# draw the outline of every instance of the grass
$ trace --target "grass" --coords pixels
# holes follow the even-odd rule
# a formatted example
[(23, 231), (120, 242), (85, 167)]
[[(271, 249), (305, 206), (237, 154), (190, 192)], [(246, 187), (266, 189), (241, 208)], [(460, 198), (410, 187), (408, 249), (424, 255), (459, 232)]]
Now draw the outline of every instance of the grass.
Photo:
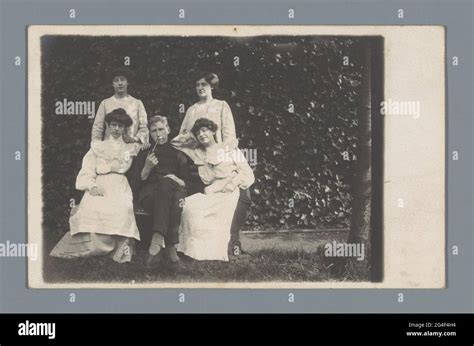
[(249, 252), (248, 257), (239, 257), (234, 261), (197, 261), (187, 257), (182, 258), (178, 265), (168, 265), (164, 264), (150, 270), (142, 265), (149, 241), (145, 234), (141, 242), (137, 242), (137, 252), (131, 263), (120, 264), (107, 257), (99, 257), (68, 259), (55, 258), (47, 255), (63, 235), (46, 227), (44, 241), (44, 256), (43, 265), (44, 281), (50, 283), (132, 283), (156, 283), (165, 282), (169, 283), (224, 282), (250, 282), (254, 283), (274, 281), (287, 282), (353, 281), (368, 281), (366, 272), (367, 261), (360, 262), (345, 258), (324, 257), (323, 245), (334, 240), (343, 241), (347, 238), (347, 232), (328, 232), (322, 231), (306, 233), (297, 232), (279, 233), (260, 233), (241, 235), (243, 248)]
[(120, 264), (107, 257), (81, 258), (68, 260), (46, 256), (44, 263), (44, 278), (47, 283), (81, 283), (92, 282), (129, 283), (133, 280), (137, 283), (182, 282), (190, 283), (197, 282), (260, 282), (273, 281), (296, 282), (306, 282), (336, 280), (341, 281), (357, 281), (364, 280), (365, 275), (360, 269), (360, 263), (355, 268), (350, 260), (339, 258), (325, 258), (321, 250), (312, 253), (298, 250), (278, 250), (268, 249), (255, 252), (245, 258), (239, 257), (235, 260), (227, 262), (217, 261), (197, 261), (187, 257), (182, 259), (178, 265), (162, 264), (156, 268), (150, 269), (145, 268), (142, 263), (146, 250), (140, 249), (134, 259), (132, 263)]

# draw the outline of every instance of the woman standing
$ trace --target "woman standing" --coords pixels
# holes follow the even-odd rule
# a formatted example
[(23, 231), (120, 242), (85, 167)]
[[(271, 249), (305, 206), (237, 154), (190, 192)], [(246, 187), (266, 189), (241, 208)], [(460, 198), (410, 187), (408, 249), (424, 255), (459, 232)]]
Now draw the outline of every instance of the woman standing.
[(114, 89), (114, 95), (102, 101), (100, 104), (93, 124), (91, 137), (92, 141), (100, 141), (109, 136), (104, 124), (105, 115), (116, 109), (120, 108), (124, 109), (131, 119), (132, 123), (124, 134), (123, 140), (127, 143), (131, 143), (136, 142), (141, 144), (143, 149), (149, 148), (149, 132), (147, 124), (147, 115), (142, 101), (128, 94), (129, 74), (126, 70), (115, 70), (112, 75), (112, 85)]
[(198, 193), (190, 196), (185, 199), (180, 228), (180, 239), (177, 250), (197, 260), (228, 260), (228, 246), (231, 236), (231, 227), (239, 197), (239, 191), (248, 189), (254, 182), (254, 175), (245, 158), (239, 149), (227, 149), (225, 155), (219, 154), (217, 139), (217, 124), (208, 119), (200, 118), (195, 123), (191, 131), (199, 143), (199, 147), (191, 151), (188, 150), (188, 154), (197, 166), (200, 178), (205, 186), (204, 193)]
[(122, 138), (126, 128), (132, 125), (132, 120), (126, 113), (124, 109), (116, 109), (105, 116), (108, 136), (104, 141), (95, 141), (91, 144), (91, 148), (83, 158), (82, 167), (76, 179), (76, 188), (85, 192), (77, 211), (69, 218), (70, 229), (49, 254), (55, 257), (70, 258), (96, 256), (110, 254), (115, 262), (131, 262), (134, 246), (134, 239), (140, 240), (139, 233), (134, 216), (132, 192), (125, 174), (131, 166), (133, 156), (138, 154), (141, 146), (137, 143), (125, 143)]
[(224, 143), (230, 145), (236, 145), (233, 142), (236, 138), (235, 124), (232, 112), (227, 102), (223, 100), (218, 100), (213, 97), (213, 92), (218, 88), (219, 80), (218, 76), (213, 73), (208, 73), (200, 76), (196, 83), (196, 92), (200, 100), (192, 105), (187, 111), (182, 123), (180, 130), (180, 135), (173, 139), (172, 144), (177, 147), (196, 148), (199, 144), (191, 131), (194, 124), (197, 119), (202, 118), (210, 119), (217, 124), (218, 128), (216, 132), (217, 143)]

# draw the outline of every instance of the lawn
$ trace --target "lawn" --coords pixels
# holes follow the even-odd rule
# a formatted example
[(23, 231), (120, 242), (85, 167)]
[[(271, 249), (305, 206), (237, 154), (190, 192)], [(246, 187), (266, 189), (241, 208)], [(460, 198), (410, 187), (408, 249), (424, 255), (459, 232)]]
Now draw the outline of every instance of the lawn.
[[(345, 236), (335, 232), (327, 233), (322, 232), (304, 236), (305, 241), (300, 241), (301, 249), (285, 246), (275, 246), (275, 244), (288, 244), (299, 245), (295, 241), (282, 243), (281, 237), (285, 238), (288, 235), (243, 235), (243, 244), (254, 244), (248, 255), (235, 258), (229, 262), (215, 261), (199, 261), (183, 256), (180, 262), (176, 265), (164, 263), (153, 269), (147, 269), (142, 264), (146, 249), (142, 246), (138, 248), (136, 255), (131, 263), (120, 264), (107, 257), (85, 258), (67, 260), (45, 256), (44, 263), (44, 278), (46, 282), (55, 283), (83, 283), (87, 282), (132, 283), (184, 282), (188, 283), (201, 282), (258, 282), (273, 281), (296, 282), (308, 282), (334, 280), (347, 281), (357, 281), (363, 279), (351, 263), (341, 258), (326, 258), (321, 250), (320, 245), (325, 242)], [(269, 244), (273, 244), (271, 248), (265, 245)]]

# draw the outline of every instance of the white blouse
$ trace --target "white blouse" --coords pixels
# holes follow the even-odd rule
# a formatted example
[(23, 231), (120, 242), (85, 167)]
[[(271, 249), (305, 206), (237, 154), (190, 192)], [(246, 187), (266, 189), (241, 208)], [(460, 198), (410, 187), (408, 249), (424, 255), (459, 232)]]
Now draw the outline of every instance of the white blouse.
[(238, 187), (245, 190), (249, 188), (254, 183), (255, 179), (253, 172), (244, 155), (238, 148), (224, 150), (222, 146), (215, 146), (215, 149), (206, 151), (202, 149), (195, 149), (193, 157), (194, 162), (198, 167), (198, 172), (200, 177), (204, 184), (209, 185), (206, 188), (206, 193), (213, 192), (220, 192), (228, 182), (232, 182)]
[(216, 133), (217, 143), (230, 141), (236, 139), (236, 133), (233, 115), (229, 105), (226, 101), (213, 99), (210, 103), (206, 104), (194, 103), (187, 111), (182, 123), (180, 130), (180, 135), (186, 132), (190, 132), (196, 120), (200, 118), (205, 118), (211, 120), (217, 124), (218, 128)]
[(111, 173), (117, 173), (122, 174), (126, 173), (131, 166), (133, 159), (133, 157), (137, 155), (140, 149), (140, 145), (137, 143), (131, 143), (127, 144), (123, 142), (122, 138), (116, 139), (110, 136), (108, 140), (92, 142), (91, 147), (84, 157), (82, 163), (82, 167), (76, 179), (76, 189), (81, 190), (91, 190), (96, 184), (96, 176)]
[(92, 141), (100, 141), (102, 140), (105, 128), (105, 115), (118, 108), (123, 108), (131, 118), (133, 122), (131, 126), (127, 130), (128, 135), (133, 138), (136, 137), (143, 143), (148, 143), (149, 139), (149, 135), (147, 115), (142, 101), (130, 95), (120, 99), (114, 95), (102, 101), (99, 106), (92, 129)]

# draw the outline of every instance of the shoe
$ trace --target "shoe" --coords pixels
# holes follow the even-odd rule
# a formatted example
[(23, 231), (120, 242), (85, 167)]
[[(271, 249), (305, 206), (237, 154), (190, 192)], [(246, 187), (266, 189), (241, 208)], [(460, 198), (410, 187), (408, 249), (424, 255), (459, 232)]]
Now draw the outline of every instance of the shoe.
[(148, 252), (145, 258), (144, 266), (148, 268), (154, 267), (155, 266), (159, 264), (160, 260), (160, 253), (163, 248), (164, 244), (164, 239), (162, 235), (158, 232), (155, 232), (152, 237), (150, 247)]
[(176, 251), (176, 247), (174, 246), (169, 246), (164, 249), (164, 255), (166, 258), (168, 260), (173, 263), (177, 263), (180, 260)]
[(156, 266), (160, 263), (161, 258), (161, 249), (157, 254), (153, 255), (152, 255), (149, 253), (147, 253), (145, 258), (144, 265), (147, 268), (152, 268)]

